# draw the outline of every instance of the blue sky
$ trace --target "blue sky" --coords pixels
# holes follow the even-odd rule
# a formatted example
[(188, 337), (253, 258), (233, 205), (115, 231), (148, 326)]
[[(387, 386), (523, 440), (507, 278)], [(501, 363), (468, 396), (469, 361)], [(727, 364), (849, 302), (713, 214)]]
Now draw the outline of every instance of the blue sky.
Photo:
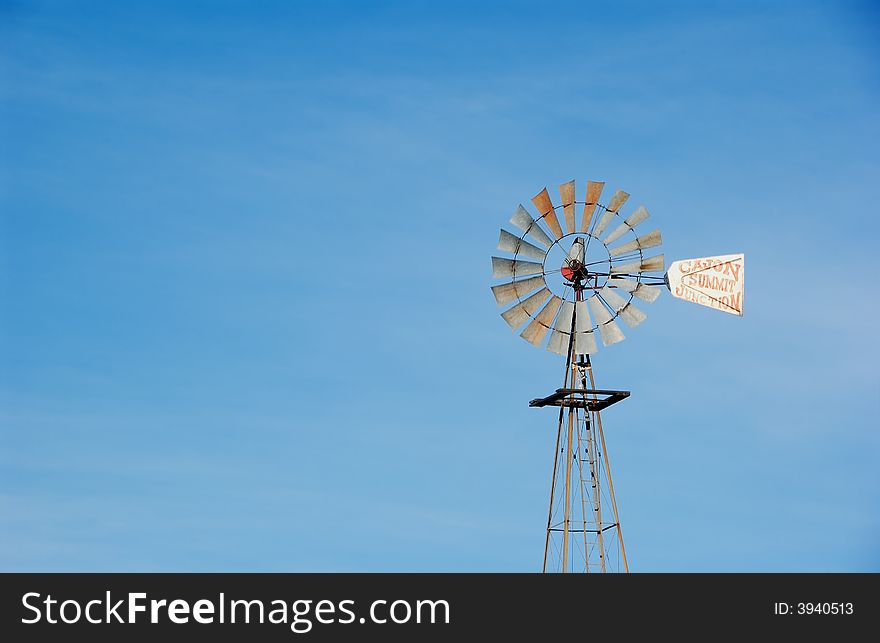
[(740, 319), (664, 296), (648, 309), (649, 321), (594, 358), (599, 386), (634, 392), (604, 416), (630, 565), (635, 571), (880, 570), (880, 457), (876, 263), (880, 73), (876, 10), (869, 3), (699, 2), (646, 3), (82, 3), (4, 2), (0, 11), (0, 570), (534, 571), (539, 570), (555, 427), (552, 411), (527, 408), (527, 400), (560, 386), (562, 362), (511, 334), (491, 298), (489, 262), (501, 224), (543, 187), (590, 177), (627, 190), (663, 231), (666, 260), (733, 252), (747, 254), (746, 315)]

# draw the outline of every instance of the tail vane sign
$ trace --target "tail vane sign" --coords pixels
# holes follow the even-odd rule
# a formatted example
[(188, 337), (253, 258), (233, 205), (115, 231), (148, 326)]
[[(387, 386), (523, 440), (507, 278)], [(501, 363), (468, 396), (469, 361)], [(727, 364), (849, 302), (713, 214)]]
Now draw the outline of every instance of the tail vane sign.
[(744, 254), (724, 255), (675, 261), (670, 266), (666, 274), (666, 283), (671, 293), (675, 297), (728, 313), (743, 316), (744, 280)]

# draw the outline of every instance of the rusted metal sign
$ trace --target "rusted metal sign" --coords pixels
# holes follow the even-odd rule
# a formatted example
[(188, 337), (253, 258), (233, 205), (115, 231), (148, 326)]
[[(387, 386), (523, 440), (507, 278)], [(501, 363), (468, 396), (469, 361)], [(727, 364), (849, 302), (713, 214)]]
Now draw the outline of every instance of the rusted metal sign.
[(739, 316), (743, 316), (744, 266), (744, 254), (733, 254), (675, 261), (671, 264), (666, 274), (666, 281), (672, 295), (678, 298)]

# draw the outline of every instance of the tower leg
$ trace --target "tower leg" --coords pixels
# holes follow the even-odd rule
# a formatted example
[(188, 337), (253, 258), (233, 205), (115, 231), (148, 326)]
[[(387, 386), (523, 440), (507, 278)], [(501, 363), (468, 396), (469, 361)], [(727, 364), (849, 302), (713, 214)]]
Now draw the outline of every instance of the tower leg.
[[(556, 493), (557, 473), (559, 470), (560, 453), (569, 453), (570, 448), (566, 451), (561, 451), (560, 448), (563, 426), (563, 417), (565, 406), (560, 406), (555, 450), (554, 451), (554, 460), (549, 504), (547, 528), (543, 562), (542, 573), (546, 573), (547, 569), (549, 552), (551, 545), (551, 536), (554, 513), (554, 501)], [(573, 334), (574, 324), (574, 319), (572, 322), (572, 332), (569, 337), (569, 344), (565, 369), (564, 388), (569, 386), (569, 379), (571, 376), (571, 366), (574, 347), (574, 338)], [(567, 548), (565, 557), (567, 558)]]
[(563, 536), (562, 573), (568, 572), (569, 546), (569, 538), (571, 523), (571, 477), (573, 458), (571, 457), (573, 432), (574, 428), (574, 408), (569, 408), (567, 428), (567, 437), (565, 481), (565, 494)]
[[(592, 413), (594, 418), (594, 423), (599, 437), (607, 475), (609, 492), (613, 514), (613, 520), (616, 525), (616, 529), (624, 571), (629, 574), (628, 562), (620, 523), (617, 503), (613, 485), (613, 480), (604, 435), (600, 412), (596, 411)], [(592, 368), (589, 357), (590, 356), (586, 356), (586, 371), (589, 376), (590, 388), (595, 389), (595, 382)], [(582, 383), (586, 388), (586, 379)]]

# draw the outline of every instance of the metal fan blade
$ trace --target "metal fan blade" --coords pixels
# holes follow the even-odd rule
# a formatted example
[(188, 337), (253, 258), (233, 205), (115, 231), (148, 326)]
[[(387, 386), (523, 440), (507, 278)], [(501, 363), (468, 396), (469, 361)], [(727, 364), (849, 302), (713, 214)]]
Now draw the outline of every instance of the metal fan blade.
[(598, 293), (605, 301), (624, 321), (631, 329), (643, 322), (648, 316), (632, 304), (629, 300), (622, 297), (612, 288), (606, 284)]
[(598, 352), (598, 347), (594, 333), (591, 329), (590, 331), (578, 332), (575, 335), (575, 344), (574, 349), (576, 354), (594, 354)]
[(533, 203), (550, 229), (555, 234), (557, 239), (560, 239), (564, 234), (557, 218), (553, 205), (546, 187), (541, 192), (532, 199)]
[(568, 334), (572, 331), (572, 324), (574, 312), (574, 303), (566, 300), (561, 305), (559, 314), (554, 325), (554, 329), (563, 333)]
[(538, 276), (522, 280), (494, 286), (491, 289), (499, 306), (505, 305), (516, 299), (522, 299), (524, 296), (538, 288), (547, 285), (543, 276)]
[(560, 194), (565, 216), (567, 233), (572, 233), (576, 232), (576, 227), (574, 203), (575, 199), (575, 180), (559, 185)]
[(563, 301), (551, 333), (547, 348), (548, 351), (563, 355), (567, 354), (569, 347), (570, 334), (572, 329), (572, 320), (574, 312), (574, 304), (569, 301)]
[(619, 312), (620, 317), (630, 328), (634, 328), (646, 320), (648, 316), (644, 312), (633, 304), (630, 303)]
[(615, 312), (618, 312), (627, 305), (628, 299), (621, 296), (612, 288), (607, 285), (597, 292)]
[(639, 269), (641, 265), (641, 261), (637, 261), (625, 263), (617, 266), (612, 266), (609, 272), (611, 275), (620, 274), (630, 274), (639, 272)]
[(580, 354), (592, 354), (598, 351), (597, 344), (592, 329), (593, 325), (589, 315), (587, 304), (585, 301), (578, 301), (575, 305), (575, 337), (574, 341), (575, 345), (575, 353)]
[(641, 263), (640, 272), (663, 271), (665, 266), (664, 254), (660, 254), (655, 256), (644, 259)]
[(613, 318), (607, 308), (604, 306), (599, 298), (594, 295), (587, 300), (587, 302), (590, 306), (590, 310), (592, 310), (597, 324), (601, 325), (612, 320)]
[(604, 182), (588, 181), (585, 203), (581, 225), (579, 231), (586, 233), (589, 231), (589, 227), (594, 211), (602, 192), (604, 186)]
[(554, 295), (550, 300), (532, 320), (519, 336), (535, 346), (539, 346), (545, 337), (559, 309), (562, 299)]
[(598, 222), (592, 234), (595, 238), (600, 236), (611, 222), (619, 209), (627, 199), (629, 194), (621, 190), (617, 190), (613, 196), (609, 205), (605, 208), (606, 212)]
[(551, 295), (550, 291), (546, 287), (526, 299), (516, 304), (506, 311), (500, 314), (505, 320), (514, 330), (520, 326), (540, 308)]
[(509, 221), (528, 235), (532, 240), (549, 249), (553, 241), (530, 215), (523, 205), (520, 204), (512, 217)]
[(660, 288), (650, 286), (640, 283), (633, 292), (634, 295), (647, 303), (652, 303), (659, 297), (661, 290)]
[(743, 316), (744, 292), (744, 254), (734, 254), (676, 261), (672, 263), (666, 275), (666, 281), (672, 296), (731, 314)]
[(618, 212), (619, 208), (625, 203), (629, 196), (629, 194), (622, 190), (617, 190), (613, 196), (611, 201), (605, 209), (611, 212)]
[(615, 321), (611, 319), (611, 321), (599, 325), (598, 329), (604, 346), (609, 346), (613, 344), (618, 343), (624, 340), (625, 336)]
[(543, 260), (547, 251), (529, 243), (501, 228), (497, 249), (505, 252), (509, 252), (516, 255), (522, 255), (541, 260)]
[(612, 211), (606, 210), (602, 216), (597, 223), (591, 235), (598, 238), (611, 222), (615, 216), (615, 213)]
[(499, 278), (525, 276), (539, 274), (543, 273), (543, 268), (542, 264), (534, 262), (495, 257), (493, 255), (492, 260), (492, 278)]
[(618, 288), (627, 292), (632, 292), (638, 288), (639, 282), (635, 280), (621, 277), (609, 277), (608, 285)]
[(609, 312), (596, 295), (586, 300), (594, 317), (597, 321), (600, 334), (604, 347), (622, 341), (626, 338)]
[(617, 277), (613, 277), (608, 282), (610, 285), (632, 293), (635, 296), (648, 303), (654, 302), (660, 294), (660, 288), (649, 286), (634, 280)]
[(661, 235), (659, 229), (635, 239), (609, 251), (611, 257), (617, 256), (640, 249), (644, 249), (661, 245), (662, 241)]
[(547, 348), (548, 351), (561, 355), (566, 355), (569, 347), (569, 341), (570, 335), (566, 333), (562, 333), (556, 330), (551, 330)]
[(586, 301), (577, 301), (575, 304), (575, 332), (585, 332), (591, 330), (593, 326), (590, 316), (587, 303)]
[(663, 270), (664, 262), (664, 255), (660, 254), (655, 256), (638, 261), (631, 262), (617, 266), (611, 266), (610, 275), (621, 274), (630, 274), (638, 272), (642, 272)]
[(612, 243), (629, 230), (634, 228), (639, 224), (648, 218), (649, 214), (644, 206), (639, 206), (630, 216), (626, 218), (624, 222), (618, 226), (611, 232), (606, 237), (603, 242), (606, 246)]

